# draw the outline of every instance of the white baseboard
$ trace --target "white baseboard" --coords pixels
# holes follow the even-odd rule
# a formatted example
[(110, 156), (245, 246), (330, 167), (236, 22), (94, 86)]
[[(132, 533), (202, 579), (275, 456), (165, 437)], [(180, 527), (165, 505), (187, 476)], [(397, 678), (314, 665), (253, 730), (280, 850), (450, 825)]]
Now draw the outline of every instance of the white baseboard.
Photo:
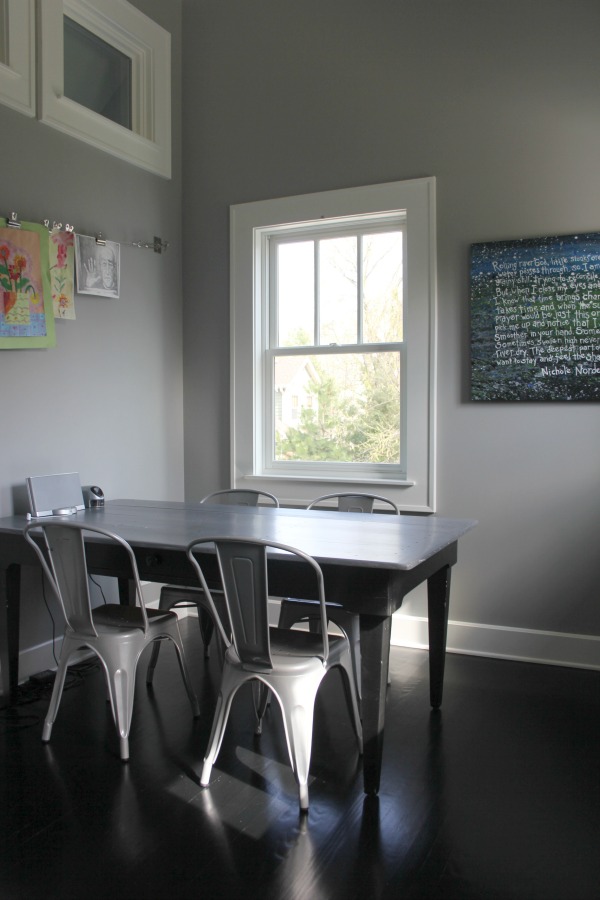
[[(27, 681), (30, 676), (46, 670), (55, 670), (57, 665), (56, 661), (59, 657), (62, 643), (62, 631), (65, 625), (61, 623), (56, 626), (61, 632), (57, 634), (53, 648), (51, 640), (38, 645), (21, 649), (19, 655), (19, 683)], [(157, 609), (162, 585), (150, 582), (142, 582), (142, 589), (146, 605)], [(74, 663), (89, 657), (91, 651), (81, 651), (79, 655), (74, 653), (72, 659)], [(186, 608), (176, 610), (178, 617), (185, 617), (190, 611)]]
[[(571, 634), (460, 622), (450, 620), (448, 626), (447, 651), (462, 654), (588, 669), (600, 669), (600, 636)], [(428, 650), (428, 621), (426, 617), (407, 615), (397, 612), (392, 619), (391, 645)], [(270, 624), (277, 624), (280, 603), (271, 599), (269, 612)]]
[[(62, 644), (62, 634), (56, 638), (54, 645), (54, 653), (51, 641), (19, 651), (19, 683), (25, 682), (33, 675), (48, 670), (54, 671), (56, 670)], [(91, 657), (93, 651), (85, 650), (79, 650), (72, 654), (71, 661), (75, 664)]]
[[(600, 636), (562, 633), (460, 622), (450, 620), (448, 624), (447, 651), (451, 652), (512, 660), (589, 669), (600, 669)], [(397, 613), (393, 618), (391, 644), (398, 646), (428, 648), (428, 626), (426, 617), (408, 616)]]
[[(455, 653), (570, 667), (600, 670), (600, 636), (563, 633), (461, 622), (450, 620), (448, 626), (447, 651)], [(424, 649), (428, 649), (428, 618), (395, 613), (392, 620), (391, 645)], [(19, 660), (19, 680), (23, 681), (43, 670), (56, 668), (51, 641), (21, 650)], [(157, 606), (159, 602), (153, 584), (144, 584), (144, 596), (148, 588), (148, 605)], [(273, 599), (270, 603), (270, 623), (277, 624), (280, 603)], [(180, 616), (195, 615), (197, 610), (184, 608), (177, 611)], [(54, 652), (58, 658), (62, 641), (62, 635), (55, 640)]]

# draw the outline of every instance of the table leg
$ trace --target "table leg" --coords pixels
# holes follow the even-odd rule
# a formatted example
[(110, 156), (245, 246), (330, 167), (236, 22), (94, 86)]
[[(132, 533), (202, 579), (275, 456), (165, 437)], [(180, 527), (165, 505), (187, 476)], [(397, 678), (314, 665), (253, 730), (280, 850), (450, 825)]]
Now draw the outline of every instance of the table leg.
[(121, 605), (136, 606), (135, 582), (132, 579), (118, 577), (118, 585), (119, 601)]
[(448, 620), (451, 573), (451, 566), (445, 566), (428, 579), (428, 601), (429, 647), (430, 691), (430, 702), (433, 709), (438, 709), (442, 702), (445, 660)]
[(16, 703), (18, 688), (19, 660), (20, 591), (21, 577), (21, 566), (16, 564), (12, 564), (7, 567), (0, 569), (0, 665), (2, 680), (3, 694), (8, 697), (9, 705)]
[(374, 795), (379, 791), (384, 734), (385, 707), (388, 673), (389, 651), (391, 627), (391, 617), (378, 617), (360, 614), (360, 632), (362, 671), (362, 719), (364, 748), (363, 763), (364, 793)]

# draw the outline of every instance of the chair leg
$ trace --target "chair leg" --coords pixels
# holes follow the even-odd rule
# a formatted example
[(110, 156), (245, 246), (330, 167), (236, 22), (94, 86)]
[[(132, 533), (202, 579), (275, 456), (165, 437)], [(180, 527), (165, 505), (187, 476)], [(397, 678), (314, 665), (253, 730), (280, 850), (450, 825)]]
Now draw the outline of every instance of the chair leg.
[(356, 690), (352, 690), (353, 684), (355, 689), (354, 672), (354, 665), (351, 655), (350, 650), (343, 652), (340, 657), (339, 666), (342, 670), (342, 682), (352, 720), (353, 727), (356, 735), (359, 748), (360, 755), (363, 755), (363, 744), (362, 725), (359, 704), (359, 699), (356, 693)]
[[(152, 685), (153, 681), (154, 673), (157, 663), (159, 655), (161, 642), (157, 640), (153, 643), (152, 648), (151, 657), (148, 666), (146, 676), (146, 685)], [(170, 610), (175, 604), (169, 597), (169, 593), (167, 588), (163, 587), (161, 591), (159, 602), (159, 610)]]
[(153, 681), (154, 673), (158, 659), (161, 640), (157, 640), (152, 643), (151, 656), (148, 666), (146, 676), (146, 685), (152, 685)]
[(268, 686), (258, 679), (252, 681), (253, 700), (256, 718), (255, 734), (259, 736), (262, 732), (262, 721), (269, 703), (270, 693)]
[(233, 676), (226, 664), (218, 696), (207, 752), (204, 758), (200, 781), (202, 786), (208, 786), (210, 779), (212, 768), (218, 756), (224, 735), (234, 695), (241, 684), (239, 677)]
[(57, 715), (62, 696), (68, 665), (68, 661), (73, 648), (70, 649), (66, 644), (67, 638), (65, 638), (57, 671), (55, 677), (53, 689), (49, 706), (44, 722), (42, 734), (42, 741), (47, 743), (50, 739), (53, 725)]
[(298, 788), (300, 811), (306, 812), (309, 806), (308, 781), (312, 744), (312, 736), (315, 700), (317, 691), (325, 671), (319, 670), (310, 681), (304, 677), (301, 684), (295, 679), (278, 678), (273, 681), (273, 689), (281, 705), (290, 760)]
[(120, 667), (111, 670), (108, 676), (112, 710), (119, 737), (121, 759), (126, 762), (129, 758), (129, 735), (132, 717), (135, 679), (135, 673), (128, 672), (126, 668)]
[[(361, 668), (362, 664), (360, 646), (360, 628), (358, 616), (352, 616), (349, 626), (347, 636), (349, 641), (352, 660), (352, 669), (355, 682), (358, 700), (362, 699), (362, 689)], [(347, 629), (342, 629), (345, 633)]]
[(170, 637), (175, 646), (179, 665), (186, 690), (192, 707), (194, 718), (200, 717), (200, 707), (198, 699), (191, 682), (187, 665), (183, 644), (180, 637), (177, 639), (171, 635)]
[(215, 630), (214, 623), (210, 615), (202, 608), (198, 606), (198, 614), (199, 626), (204, 647), (204, 656), (207, 660), (210, 656), (210, 643)]
[(132, 648), (121, 644), (111, 645), (107, 643), (102, 649), (102, 654), (107, 680), (113, 717), (119, 735), (121, 759), (126, 762), (129, 758), (129, 737), (133, 708), (137, 656), (132, 659)]

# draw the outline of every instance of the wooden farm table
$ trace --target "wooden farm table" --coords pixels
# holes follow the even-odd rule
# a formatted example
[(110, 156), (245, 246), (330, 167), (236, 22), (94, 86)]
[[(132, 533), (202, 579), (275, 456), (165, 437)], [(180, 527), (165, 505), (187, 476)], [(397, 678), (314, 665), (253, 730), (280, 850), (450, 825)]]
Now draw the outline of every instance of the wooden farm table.
[[(324, 570), (326, 598), (360, 615), (362, 670), (362, 708), (364, 743), (364, 792), (374, 795), (379, 789), (383, 744), (391, 617), (400, 606), (405, 595), (418, 585), (427, 581), (428, 597), (430, 689), (431, 706), (438, 709), (442, 700), (451, 567), (457, 562), (457, 540), (475, 526), (475, 521), (434, 516), (393, 516), (263, 507), (244, 507), (163, 501), (113, 500), (100, 509), (91, 509), (75, 513), (76, 519), (115, 531), (133, 546), (142, 580), (183, 585), (196, 583), (185, 549), (192, 540), (204, 536), (234, 536), (269, 540), (297, 547), (314, 557)], [(26, 517), (0, 518), (0, 662), (4, 691), (13, 702), (18, 682), (19, 620), (21, 565), (38, 564), (22, 535)], [(272, 560), (269, 566), (269, 590), (273, 596), (291, 596), (290, 583), (294, 585), (293, 596), (312, 597), (314, 588), (307, 568), (283, 556)], [(124, 561), (118, 549), (95, 539), (88, 542), (89, 568), (95, 574), (118, 577), (122, 602), (128, 602), (132, 593)]]

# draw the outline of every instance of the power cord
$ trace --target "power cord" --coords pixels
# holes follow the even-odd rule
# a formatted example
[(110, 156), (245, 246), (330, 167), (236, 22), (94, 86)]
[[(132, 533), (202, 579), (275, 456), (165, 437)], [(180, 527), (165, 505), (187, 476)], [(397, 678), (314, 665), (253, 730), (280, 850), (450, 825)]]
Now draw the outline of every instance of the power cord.
[[(28, 681), (18, 686), (16, 703), (9, 706), (0, 707), (0, 731), (6, 731), (30, 727), (39, 723), (42, 716), (36, 713), (23, 713), (21, 707), (33, 704), (39, 701), (49, 699), (54, 685), (55, 671), (47, 670), (30, 677)], [(86, 677), (100, 665), (98, 659), (94, 654), (93, 658), (70, 666), (67, 672), (63, 692), (82, 684)], [(45, 577), (42, 571), (41, 576), (42, 597), (52, 624), (52, 654), (57, 667), (59, 663), (56, 654), (56, 623), (47, 597)], [(89, 576), (94, 585), (99, 589), (104, 605), (108, 605), (102, 586), (93, 577)]]
[[(22, 709), (40, 701), (49, 701), (54, 684), (55, 672), (48, 671), (32, 677), (17, 688), (17, 696), (14, 704), (0, 708), (0, 732), (30, 727), (39, 723), (46, 713), (26, 712)], [(72, 665), (68, 669), (63, 690), (66, 691), (83, 684), (86, 677), (100, 666), (99, 658), (95, 657)]]
[(88, 575), (88, 576), (90, 580), (99, 590), (101, 594), (104, 605), (107, 605), (107, 601), (102, 587), (100, 583), (95, 580), (92, 575)]
[(58, 661), (55, 650), (56, 630), (55, 621), (47, 599), (46, 592), (45, 576), (42, 571), (41, 576), (42, 597), (52, 624), (52, 652), (55, 663), (58, 667)]

